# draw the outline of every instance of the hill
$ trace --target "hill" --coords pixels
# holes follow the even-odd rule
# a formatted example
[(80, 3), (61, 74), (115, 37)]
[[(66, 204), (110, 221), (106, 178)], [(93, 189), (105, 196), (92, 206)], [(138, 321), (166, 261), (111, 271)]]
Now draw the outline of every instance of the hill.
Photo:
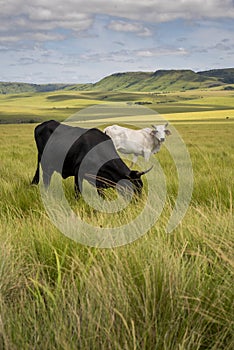
[(192, 89), (204, 87), (208, 87), (216, 82), (216, 78), (205, 77), (198, 75), (192, 71), (188, 70), (159, 70), (152, 73), (131, 73), (133, 72), (118, 74), (114, 74), (110, 76), (105, 78), (99, 82), (93, 85), (93, 89), (97, 90), (102, 89), (110, 88), (112, 86), (112, 90), (119, 90), (140, 91), (171, 91)]
[[(0, 94), (11, 94), (29, 92), (47, 92), (61, 90), (74, 86), (70, 84), (33, 84), (17, 82), (0, 82)], [(83, 84), (78, 84), (77, 86), (80, 90), (85, 85)]]
[(45, 92), (61, 90), (90, 91), (103, 91), (107, 92), (116, 91), (142, 92), (161, 91), (165, 92), (182, 91), (196, 89), (204, 89), (218, 87), (226, 89), (233, 89), (233, 87), (226, 84), (234, 84), (234, 68), (228, 68), (226, 69), (217, 69), (206, 71), (195, 72), (191, 70), (158, 70), (154, 72), (130, 72), (116, 73), (106, 77), (93, 84), (42, 84), (42, 85), (22, 83), (14, 83), (0, 82), (0, 94), (4, 94), (28, 92)]
[[(225, 87), (225, 84), (230, 84), (234, 83), (234, 69), (218, 69), (220, 70), (215, 70), (200, 72), (197, 73), (191, 70), (158, 70), (154, 72), (132, 72), (116, 73), (106, 77), (94, 84), (87, 85), (87, 90), (102, 91), (122, 91), (137, 92), (164, 91), (170, 92), (174, 91), (198, 89), (204, 89), (216, 87)], [(80, 90), (78, 86), (76, 90)]]
[[(116, 73), (106, 77), (94, 84), (93, 83), (92, 89), (97, 90), (112, 91), (123, 90), (128, 89), (126, 90), (131, 90), (136, 86), (143, 85), (145, 81), (146, 81), (151, 77), (152, 73), (148, 72), (127, 72), (125, 73)], [(138, 89), (134, 90), (135, 91)]]
[(225, 69), (217, 69), (206, 71), (198, 72), (198, 74), (204, 77), (214, 77), (218, 79), (220, 81), (227, 84), (234, 84), (234, 68), (229, 68)]

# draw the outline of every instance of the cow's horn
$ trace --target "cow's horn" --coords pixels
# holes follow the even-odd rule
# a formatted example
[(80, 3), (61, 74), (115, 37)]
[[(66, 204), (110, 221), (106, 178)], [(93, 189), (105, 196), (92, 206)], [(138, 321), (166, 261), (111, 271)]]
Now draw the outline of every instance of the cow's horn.
[(168, 125), (168, 121), (165, 125), (166, 128)]
[(137, 172), (137, 176), (139, 176), (139, 177), (149, 172), (150, 170), (151, 172), (151, 168), (152, 169), (154, 165), (153, 165), (148, 169), (146, 170), (141, 172)]
[(155, 129), (157, 129), (156, 125), (150, 125)]

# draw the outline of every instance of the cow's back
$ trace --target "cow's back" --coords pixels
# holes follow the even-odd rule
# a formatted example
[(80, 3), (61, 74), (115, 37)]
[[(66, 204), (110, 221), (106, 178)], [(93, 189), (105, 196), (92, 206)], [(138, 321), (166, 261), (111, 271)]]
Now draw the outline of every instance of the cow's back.
[[(118, 125), (112, 125), (103, 130), (107, 135), (111, 137), (117, 150), (121, 150), (126, 148), (126, 143), (131, 140), (134, 139), (134, 130), (129, 129)], [(133, 134), (132, 132), (133, 130)]]
[(73, 128), (74, 129), (81, 129), (82, 133), (71, 146), (66, 156), (63, 167), (63, 177), (65, 178), (72, 175), (75, 171), (79, 170), (81, 164), (85, 157), (86, 157), (85, 163), (82, 164), (85, 165), (85, 171), (93, 173), (99, 168), (101, 164), (113, 159), (119, 158), (112, 141), (109, 136), (105, 134), (99, 130), (95, 128), (91, 129), (87, 129)]
[(141, 130), (135, 130), (127, 128), (118, 125), (114, 125), (108, 127), (104, 130), (112, 139), (117, 150), (125, 154), (134, 154), (143, 155), (144, 150), (145, 148), (149, 149), (149, 139), (151, 138), (148, 129), (147, 131)]
[(42, 150), (42, 157), (41, 161), (44, 168), (49, 168), (53, 171), (57, 171), (63, 175), (64, 169), (67, 175), (66, 177), (74, 175), (74, 165), (75, 159), (80, 157), (79, 150), (79, 142), (82, 137), (82, 135), (86, 133), (87, 129), (77, 127), (73, 127), (55, 122), (51, 121), (46, 124), (40, 129), (36, 131), (39, 135), (38, 138), (43, 145)]

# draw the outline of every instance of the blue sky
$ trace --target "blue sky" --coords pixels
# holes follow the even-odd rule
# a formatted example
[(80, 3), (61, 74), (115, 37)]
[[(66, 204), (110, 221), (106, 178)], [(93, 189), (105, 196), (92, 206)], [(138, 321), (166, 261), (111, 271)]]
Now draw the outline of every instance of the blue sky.
[(75, 0), (0, 0), (0, 81), (14, 81), (34, 83), (47, 83), (51, 82), (72, 83), (80, 83), (95, 82), (112, 73), (128, 71), (154, 71), (160, 69), (190, 69), (197, 71), (218, 68), (234, 67), (234, 0), (132, 0), (89, 0), (85, 1)]

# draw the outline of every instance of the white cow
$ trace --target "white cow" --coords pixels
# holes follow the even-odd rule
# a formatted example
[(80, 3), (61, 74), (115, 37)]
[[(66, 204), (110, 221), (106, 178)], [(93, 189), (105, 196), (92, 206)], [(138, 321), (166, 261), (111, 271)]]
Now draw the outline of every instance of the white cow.
[(149, 128), (146, 128), (138, 130), (134, 130), (116, 125), (109, 126), (104, 129), (104, 132), (112, 139), (116, 149), (122, 153), (127, 154), (133, 154), (133, 160), (131, 165), (137, 161), (138, 156), (143, 156), (146, 161), (148, 161), (151, 155), (157, 153), (160, 149), (161, 145), (165, 140), (166, 135), (171, 135), (170, 131), (166, 129), (168, 122), (164, 125), (152, 125), (153, 129)]

